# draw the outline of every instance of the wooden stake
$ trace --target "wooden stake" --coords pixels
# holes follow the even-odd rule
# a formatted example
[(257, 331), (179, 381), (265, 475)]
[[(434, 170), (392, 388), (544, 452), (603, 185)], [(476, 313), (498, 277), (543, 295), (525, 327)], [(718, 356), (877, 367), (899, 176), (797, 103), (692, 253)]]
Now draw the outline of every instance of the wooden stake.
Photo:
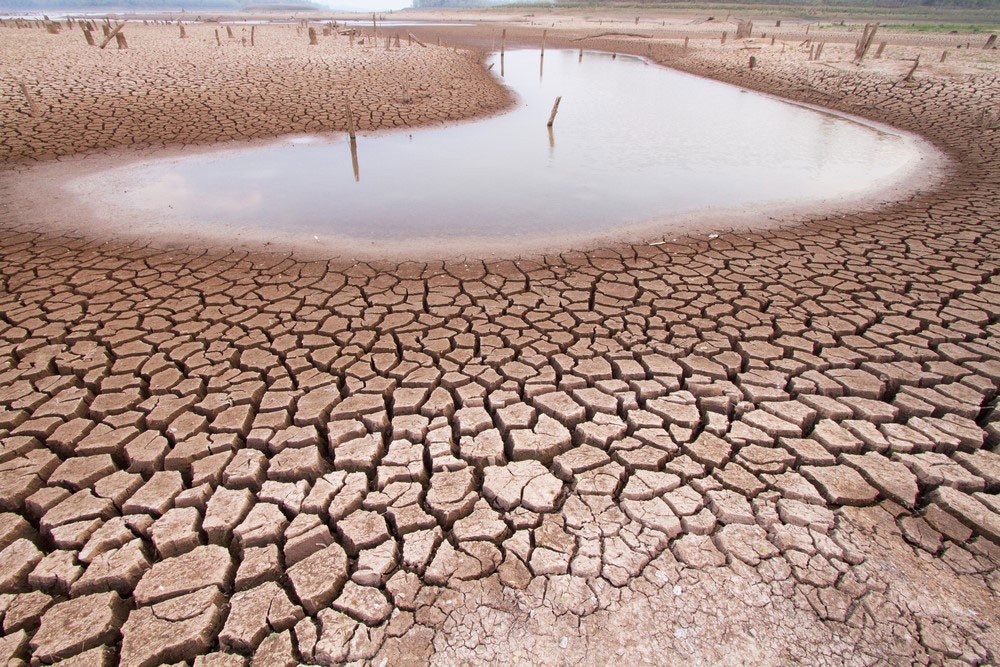
[(879, 46), (874, 57), (877, 59), (881, 58), (882, 55), (887, 45), (887, 41), (882, 41)]
[(355, 131), (352, 112), (349, 104), (345, 104), (345, 109), (347, 124), (347, 130), (350, 138), (353, 140), (355, 139)]
[(218, 29), (215, 29), (214, 32), (217, 43), (217, 46), (221, 46), (221, 42)]
[(233, 34), (231, 26), (227, 25), (226, 28), (227, 33), (227, 37), (230, 39), (234, 38), (234, 34)]
[(128, 48), (127, 40), (123, 32), (120, 32), (115, 35), (117, 46), (119, 50), (126, 49)]
[(505, 47), (506, 29), (504, 29), (503, 28), (501, 37), (500, 54), (502, 58), (503, 56), (505, 51)]
[(756, 64), (756, 57), (754, 56), (750, 56), (749, 61), (749, 69), (753, 70)]
[(18, 78), (18, 84), (22, 94), (24, 97), (28, 105), (31, 117), (39, 117), (38, 109), (24, 82)]
[(185, 27), (184, 25), (179, 23), (180, 37), (181, 39), (187, 38)]
[(948, 50), (946, 50), (942, 52), (939, 63), (944, 63), (946, 58), (948, 54)]
[(919, 65), (920, 59), (919, 54), (915, 60), (913, 65), (905, 77), (900, 81), (904, 82), (908, 82), (912, 81), (912, 77), (916, 70)]
[(251, 26), (250, 39), (250, 46), (252, 47), (254, 46), (255, 34), (255, 26)]
[(997, 38), (997, 34), (991, 34), (984, 45), (983, 50), (992, 48), (996, 44)]
[(547, 31), (543, 30), (542, 40), (541, 45), (541, 55), (543, 58), (544, 54), (545, 48), (546, 35)]
[(92, 32), (85, 27), (83, 27), (82, 30), (87, 43), (90, 46), (96, 46), (96, 44)]
[(120, 23), (114, 30), (110, 31), (100, 45), (99, 47), (102, 51), (118, 33), (120, 31), (125, 27), (125, 23)]
[(309, 41), (309, 45), (318, 45), (317, 34), (315, 28), (309, 27), (308, 31)]
[(547, 127), (552, 127), (554, 123), (555, 117), (556, 117), (561, 100), (561, 96), (556, 97), (556, 98), (553, 106), (547, 123)]

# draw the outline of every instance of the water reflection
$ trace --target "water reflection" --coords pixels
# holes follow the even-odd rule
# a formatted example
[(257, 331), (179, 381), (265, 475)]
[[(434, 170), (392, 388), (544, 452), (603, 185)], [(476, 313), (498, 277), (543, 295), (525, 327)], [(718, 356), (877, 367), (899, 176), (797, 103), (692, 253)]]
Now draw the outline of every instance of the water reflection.
[(349, 140), (351, 156), (354, 178), (355, 182), (360, 182), (360, 175), (358, 158), (357, 147), (357, 142), (355, 137), (351, 137)]
[[(170, 230), (187, 225), (205, 234), (223, 226), (267, 231), (277, 235), (326, 234), (367, 240), (482, 237), (506, 240), (564, 233), (603, 233), (625, 225), (692, 212), (721, 209), (735, 210), (855, 196), (901, 178), (921, 156), (914, 139), (707, 80), (657, 67), (647, 67), (642, 59), (574, 50), (549, 50), (544, 61), (536, 51), (509, 51), (500, 59), (500, 74), (517, 95), (517, 109), (486, 119), (427, 129), (364, 134), (350, 143), (352, 173), (329, 164), (343, 164), (343, 135), (319, 136), (305, 143), (291, 137), (263, 146), (229, 148), (178, 158), (148, 160), (75, 179), (73, 188), (84, 201), (115, 210), (118, 217), (145, 214), (151, 234), (159, 224)], [(570, 100), (558, 111), (558, 155), (552, 127), (545, 141), (539, 134), (558, 95)], [(366, 154), (366, 179), (360, 180), (358, 141)], [(329, 200), (337, 201), (336, 213), (330, 213)]]

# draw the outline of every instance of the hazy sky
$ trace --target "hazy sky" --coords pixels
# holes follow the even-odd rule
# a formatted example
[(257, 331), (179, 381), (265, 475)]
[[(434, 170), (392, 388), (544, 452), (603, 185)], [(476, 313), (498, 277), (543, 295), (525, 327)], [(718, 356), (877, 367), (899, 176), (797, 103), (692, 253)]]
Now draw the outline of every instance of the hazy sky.
[(357, 11), (381, 11), (396, 10), (411, 7), (413, 0), (319, 0), (320, 4), (323, 4), (335, 9)]

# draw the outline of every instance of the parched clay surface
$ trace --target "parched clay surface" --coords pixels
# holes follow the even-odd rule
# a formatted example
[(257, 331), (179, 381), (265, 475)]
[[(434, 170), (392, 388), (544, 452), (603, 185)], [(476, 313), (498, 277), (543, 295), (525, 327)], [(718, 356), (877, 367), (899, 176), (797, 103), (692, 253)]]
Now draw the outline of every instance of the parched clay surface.
[[(989, 664), (1000, 654), (997, 611), (1000, 467), (998, 303), (1000, 299), (998, 136), (980, 114), (1000, 86), (995, 74), (950, 77), (927, 73), (908, 84), (883, 71), (816, 67), (764, 52), (751, 72), (736, 48), (687, 52), (664, 46), (653, 57), (736, 83), (866, 114), (927, 136), (956, 160), (955, 172), (942, 187), (874, 212), (815, 219), (786, 230), (590, 250), (533, 260), (370, 263), (108, 243), (39, 233), (11, 223), (0, 241), (0, 659), (13, 663), (145, 664), (462, 663)], [(0, 201), (0, 220), (14, 214)]]

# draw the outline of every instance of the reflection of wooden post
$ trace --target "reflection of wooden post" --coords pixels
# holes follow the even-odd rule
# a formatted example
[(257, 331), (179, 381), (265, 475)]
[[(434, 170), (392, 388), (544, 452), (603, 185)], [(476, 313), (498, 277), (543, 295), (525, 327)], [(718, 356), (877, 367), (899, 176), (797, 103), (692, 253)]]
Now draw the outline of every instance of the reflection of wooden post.
[(355, 181), (359, 183), (360, 179), (359, 166), (357, 150), (357, 144), (356, 139), (352, 136), (349, 141), (352, 161), (352, 165)]
[(556, 98), (553, 106), (547, 123), (547, 127), (551, 128), (553, 126), (555, 118), (556, 117), (561, 100), (561, 96), (556, 97)]
[(555, 145), (554, 134), (551, 124), (547, 128), (549, 140), (550, 149), (554, 149)]
[(581, 47), (579, 50), (578, 60), (578, 64), (580, 62), (582, 62), (583, 54), (583, 50)]

